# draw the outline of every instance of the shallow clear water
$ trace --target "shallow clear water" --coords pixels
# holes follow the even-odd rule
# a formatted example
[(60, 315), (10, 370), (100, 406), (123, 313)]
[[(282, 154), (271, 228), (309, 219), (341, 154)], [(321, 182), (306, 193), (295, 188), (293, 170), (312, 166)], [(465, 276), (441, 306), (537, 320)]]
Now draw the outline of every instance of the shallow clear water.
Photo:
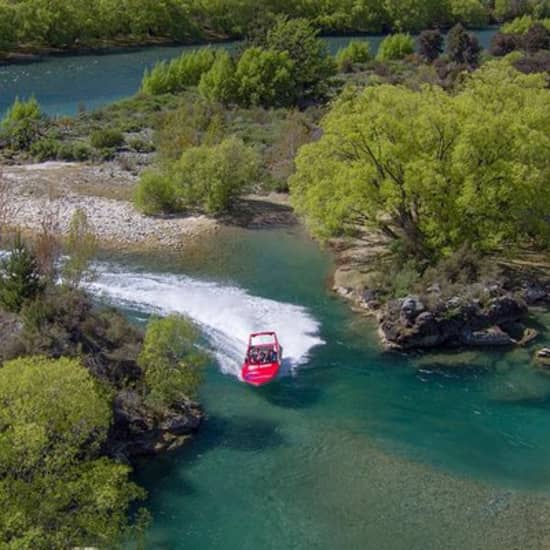
[[(229, 230), (176, 258), (118, 258), (116, 266), (103, 263), (96, 289), (140, 319), (150, 310), (191, 312), (202, 324), (208, 337), (214, 330), (217, 359), (209, 368), (201, 397), (210, 418), (194, 441), (177, 453), (140, 465), (137, 476), (150, 493), (149, 506), (155, 518), (149, 537), (154, 548), (247, 549), (426, 548), (548, 548), (550, 517), (550, 380), (532, 370), (528, 351), (420, 355), (414, 358), (380, 353), (371, 323), (354, 315), (325, 289), (331, 259), (299, 231), (259, 231)], [(260, 325), (266, 304), (273, 304), (266, 318), (295, 342), (305, 338), (301, 361), (278, 382), (263, 389), (251, 389), (238, 380), (235, 370), (224, 368), (236, 349), (244, 352), (243, 329), (272, 328)], [(231, 300), (227, 296), (242, 296), (242, 306)]]
[[(91, 55), (52, 57), (46, 58), (42, 61), (28, 64), (0, 66), (0, 115), (13, 103), (16, 96), (24, 99), (34, 94), (47, 114), (54, 115), (71, 115), (76, 113), (80, 105), (90, 110), (137, 93), (145, 69), (151, 67), (158, 61), (171, 59), (178, 56), (184, 51), (195, 49), (197, 47), (156, 47), (104, 55)], [(332, 37), (325, 39), (331, 52), (334, 53), (349, 42), (350, 37)], [(477, 33), (481, 43), (486, 48), (495, 30), (489, 29)], [(376, 52), (383, 37), (379, 36), (359, 38), (371, 42), (371, 51)], [(219, 47), (235, 48), (234, 42)]]

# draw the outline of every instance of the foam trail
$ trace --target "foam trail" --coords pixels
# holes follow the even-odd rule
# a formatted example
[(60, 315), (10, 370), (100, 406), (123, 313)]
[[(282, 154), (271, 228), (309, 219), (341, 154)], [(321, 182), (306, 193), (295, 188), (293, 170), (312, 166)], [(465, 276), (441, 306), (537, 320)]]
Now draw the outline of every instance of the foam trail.
[(146, 313), (157, 313), (162, 314), (179, 313), (187, 315), (200, 325), (214, 350), (222, 371), (240, 377), (240, 368), (250, 333), (265, 330), (277, 331), (284, 352), (283, 373), (289, 374), (307, 361), (310, 349), (323, 343), (319, 335), (319, 324), (303, 307), (253, 296), (240, 288), (202, 281), (182, 275), (139, 273), (118, 269), (110, 265), (102, 264), (96, 267), (97, 279), (88, 285), (90, 291), (114, 304)]

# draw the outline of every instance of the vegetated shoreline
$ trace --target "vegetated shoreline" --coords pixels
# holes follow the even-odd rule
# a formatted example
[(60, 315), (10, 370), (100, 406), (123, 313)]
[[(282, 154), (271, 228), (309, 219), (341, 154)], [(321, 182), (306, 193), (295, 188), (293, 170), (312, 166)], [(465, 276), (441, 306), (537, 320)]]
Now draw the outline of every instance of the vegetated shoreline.
[[(532, 250), (522, 250), (523, 257), (493, 257), (488, 260), (500, 269), (497, 276), (489, 280), (465, 285), (448, 298), (445, 288), (435, 282), (421, 293), (410, 293), (400, 298), (387, 298), (373, 282), (378, 275), (377, 266), (387, 253), (389, 244), (382, 234), (365, 232), (356, 238), (333, 239), (328, 243), (336, 257), (337, 265), (329, 282), (331, 289), (350, 304), (354, 311), (372, 318), (375, 322), (380, 343), (385, 351), (409, 352), (464, 348), (500, 348), (529, 347), (536, 344), (539, 333), (530, 316), (550, 309), (550, 261)], [(533, 353), (533, 364), (544, 369), (549, 367), (547, 348), (539, 349)], [(473, 296), (474, 287), (477, 294)]]
[(107, 250), (133, 251), (180, 250), (202, 238), (216, 234), (224, 227), (236, 226), (256, 229), (266, 227), (288, 226), (298, 223), (283, 194), (274, 193), (264, 196), (251, 195), (244, 197), (235, 213), (222, 219), (217, 219), (201, 214), (169, 216), (147, 216), (139, 212), (131, 202), (136, 176), (120, 167), (117, 162), (107, 162), (93, 165), (84, 163), (51, 161), (42, 163), (7, 166), (0, 167), (3, 198), (9, 205), (8, 217), (10, 226), (32, 237), (41, 233), (45, 224), (62, 235), (66, 234), (74, 212), (79, 209), (84, 210), (102, 247)]
[[(204, 47), (235, 43), (240, 43), (245, 39), (241, 37), (232, 37), (213, 34), (203, 39), (175, 40), (170, 38), (152, 37), (148, 39), (132, 40), (113, 40), (101, 41), (95, 44), (71, 46), (62, 48), (58, 48), (43, 46), (21, 46), (15, 49), (7, 51), (0, 51), (0, 66), (28, 64), (43, 61), (49, 58), (96, 55), (105, 55), (129, 53), (151, 48), (172, 47)], [(354, 38), (380, 38), (390, 35), (391, 31), (383, 33), (371, 33), (359, 31), (325, 31), (318, 35), (323, 38), (335, 38), (339, 37)], [(500, 24), (491, 24), (484, 27), (470, 28), (471, 31), (476, 32), (495, 30), (499, 28)], [(441, 29), (446, 32), (450, 27)], [(419, 33), (411, 33), (413, 37)]]

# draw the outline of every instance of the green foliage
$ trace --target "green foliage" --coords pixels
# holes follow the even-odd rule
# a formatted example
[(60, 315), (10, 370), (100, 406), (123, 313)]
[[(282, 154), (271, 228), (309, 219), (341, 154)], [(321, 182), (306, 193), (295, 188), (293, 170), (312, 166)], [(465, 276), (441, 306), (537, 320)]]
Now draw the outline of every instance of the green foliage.
[(486, 5), (478, 0), (450, 0), (450, 12), (453, 21), (462, 23), (469, 27), (480, 28), (484, 27), (489, 23), (490, 17), (489, 11)]
[(294, 79), (295, 65), (287, 51), (266, 50), (256, 47), (246, 49), (239, 61), (236, 70), (237, 92), (239, 103), (245, 106), (265, 106), (263, 107), (289, 105), (293, 103), (297, 96), (297, 83)]
[(526, 33), (531, 27), (537, 23), (544, 25), (550, 31), (550, 17), (542, 19), (537, 19), (529, 15), (524, 15), (526, 16), (519, 17), (501, 26), (501, 32), (507, 34), (518, 34), (522, 35)]
[(550, 113), (547, 107), (548, 96), (543, 75), (522, 75), (505, 61), (488, 63), (470, 77), (461, 93), (450, 96), (437, 87), (425, 87), (418, 91), (386, 85), (366, 89), (360, 94), (343, 97), (323, 122), (323, 138), (302, 148), (297, 159), (297, 174), (291, 178), (292, 201), (298, 212), (303, 214), (315, 234), (325, 237), (353, 230), (362, 225), (377, 228), (395, 239), (404, 239), (416, 256), (431, 259), (448, 254), (466, 243), (476, 250), (484, 252), (532, 239), (544, 244), (550, 235), (550, 227), (545, 217), (550, 209), (550, 192), (547, 184)]
[(362, 64), (366, 63), (371, 59), (369, 43), (367, 41), (353, 40), (348, 45), (348, 46), (339, 50), (336, 55), (336, 62), (339, 72), (350, 72), (354, 64)]
[(414, 53), (414, 40), (409, 34), (396, 34), (392, 35), (388, 35), (381, 43), (377, 54), (377, 60), (384, 61), (395, 60), (402, 59), (408, 55)]
[(7, 257), (0, 262), (0, 307), (11, 312), (19, 312), (26, 302), (34, 299), (43, 289), (43, 285), (38, 263), (34, 254), (23, 241), (20, 236), (17, 236), (11, 248)]
[(63, 274), (65, 282), (74, 287), (78, 287), (83, 281), (91, 277), (90, 264), (97, 251), (98, 245), (97, 237), (85, 211), (81, 209), (77, 209), (73, 214), (70, 224), (65, 246), (66, 252), (69, 256), (63, 268)]
[(26, 101), (16, 98), (13, 104), (6, 113), (0, 125), (2, 135), (14, 149), (23, 150), (29, 149), (33, 142), (37, 139), (39, 130), (40, 123), (43, 117), (39, 104), (34, 97)]
[(164, 61), (156, 64), (151, 71), (146, 71), (142, 80), (141, 91), (146, 94), (155, 95), (178, 92), (184, 90), (189, 87), (198, 85), (203, 75), (209, 71), (217, 59), (218, 52), (211, 48), (200, 48), (190, 53), (185, 53), (181, 56), (169, 62)]
[(419, 55), (425, 59), (429, 64), (436, 60), (443, 51), (444, 39), (442, 33), (438, 30), (426, 30), (421, 33), (417, 39)]
[(172, 167), (171, 172), (174, 184), (181, 206), (190, 209), (197, 208), (211, 214), (221, 214), (231, 209), (236, 199), (256, 180), (259, 166), (259, 160), (255, 151), (236, 138), (231, 137), (214, 146), (202, 146), (191, 148), (184, 152), (180, 160)]
[[(274, 26), (267, 34), (265, 47), (270, 50), (288, 54), (288, 60), (294, 64), (293, 78), (296, 89), (297, 98), (320, 97), (326, 93), (326, 87), (327, 79), (335, 73), (335, 67), (332, 59), (328, 54), (325, 43), (318, 38), (318, 30), (305, 19), (293, 19), (279, 18)], [(287, 62), (283, 60), (283, 65), (286, 66)]]
[(110, 546), (119, 542), (128, 527), (128, 511), (131, 502), (144, 497), (143, 491), (127, 480), (130, 468), (98, 455), (106, 438), (111, 419), (109, 403), (102, 395), (90, 374), (75, 360), (64, 359), (54, 360), (29, 357), (6, 363), (0, 370), (0, 511), (0, 543), (1, 547), (48, 549), (93, 545)]
[(218, 102), (227, 105), (236, 100), (237, 93), (236, 89), (237, 85), (235, 77), (236, 67), (231, 55), (225, 51), (221, 51), (218, 55), (210, 70), (202, 75), (199, 85), (199, 91), (202, 96), (208, 100)]
[(456, 63), (469, 65), (473, 67), (478, 64), (481, 47), (478, 40), (473, 34), (466, 31), (463, 26), (459, 23), (450, 30), (447, 37), (447, 43), (446, 52), (450, 60)]
[(92, 132), (90, 138), (90, 142), (93, 147), (97, 149), (117, 148), (124, 144), (124, 136), (120, 130), (109, 128), (99, 129)]
[(173, 315), (164, 319), (154, 319), (149, 322), (142, 350), (138, 359), (138, 363), (144, 373), (147, 395), (147, 401), (156, 408), (170, 407), (195, 395), (202, 378), (202, 371), (208, 357), (198, 348), (199, 333), (193, 324), (188, 320), (180, 316)]
[(166, 213), (175, 212), (179, 210), (179, 205), (177, 193), (171, 177), (167, 174), (161, 172), (157, 170), (146, 170), (141, 175), (136, 190), (134, 200), (136, 205), (139, 210), (148, 215), (156, 214), (161, 212)]

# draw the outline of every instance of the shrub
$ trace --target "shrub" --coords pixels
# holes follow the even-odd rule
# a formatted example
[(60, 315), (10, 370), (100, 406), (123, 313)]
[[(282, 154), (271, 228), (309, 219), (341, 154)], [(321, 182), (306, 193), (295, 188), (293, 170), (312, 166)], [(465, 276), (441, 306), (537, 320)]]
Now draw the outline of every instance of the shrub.
[(107, 128), (108, 129), (101, 129), (93, 131), (90, 138), (91, 145), (98, 150), (116, 148), (121, 146), (124, 142), (124, 136), (120, 130)]
[(283, 106), (293, 104), (297, 97), (297, 84), (294, 78), (295, 65), (287, 51), (282, 52), (253, 47), (246, 50), (241, 57), (236, 70), (237, 96), (241, 104), (245, 106), (256, 106), (260, 105), (266, 107)]
[(529, 29), (523, 36), (523, 40), (522, 40), (524, 49), (529, 53), (534, 53), (540, 50), (550, 49), (550, 31), (542, 23), (536, 23), (529, 28)]
[(524, 15), (513, 20), (501, 26), (501, 32), (505, 34), (524, 34), (534, 23), (534, 19), (529, 15)]
[(347, 47), (340, 49), (337, 53), (336, 58), (336, 62), (339, 72), (350, 72), (354, 64), (361, 64), (366, 63), (371, 59), (369, 43), (366, 41), (352, 40)]
[(172, 172), (176, 191), (181, 200), (183, 205), (189, 208), (198, 208), (212, 214), (221, 214), (231, 209), (236, 198), (242, 194), (255, 180), (258, 174), (259, 162), (258, 156), (254, 150), (247, 146), (239, 139), (232, 137), (224, 140), (220, 145), (195, 147), (184, 152), (181, 158), (175, 165)]
[(202, 378), (202, 370), (206, 363), (206, 356), (198, 347), (199, 333), (191, 321), (176, 315), (162, 319), (154, 319), (149, 322), (142, 349), (138, 359), (138, 363), (144, 374), (148, 403), (156, 408), (170, 407), (195, 395)]
[(444, 43), (444, 39), (442, 33), (438, 30), (424, 30), (419, 36), (417, 40), (418, 52), (428, 63), (431, 63), (437, 59), (443, 51)]
[(92, 156), (92, 152), (90, 148), (86, 143), (80, 142), (75, 142), (71, 143), (60, 143), (57, 156), (62, 160), (71, 161), (83, 161), (87, 160)]
[(139, 153), (150, 153), (154, 151), (154, 145), (148, 141), (139, 137), (135, 137), (128, 140), (128, 146), (135, 151)]
[(180, 209), (176, 192), (171, 178), (166, 174), (153, 170), (143, 171), (136, 189), (134, 200), (137, 208), (147, 215), (175, 212)]
[(218, 54), (215, 62), (209, 70), (202, 75), (199, 85), (199, 92), (205, 98), (211, 101), (215, 101), (226, 105), (236, 100), (236, 83), (235, 74), (236, 68), (232, 58), (229, 53), (223, 51)]
[(81, 209), (77, 209), (73, 213), (70, 224), (65, 247), (68, 257), (63, 268), (63, 273), (64, 279), (71, 287), (78, 287), (81, 282), (91, 277), (90, 265), (93, 258), (97, 251), (98, 243), (94, 230), (85, 211)]
[(408, 55), (412, 54), (414, 51), (414, 39), (408, 34), (403, 34), (399, 33), (397, 34), (389, 35), (381, 42), (377, 56), (377, 60), (384, 61), (402, 59)]
[(59, 149), (61, 144), (58, 140), (51, 138), (41, 138), (40, 140), (34, 141), (30, 147), (30, 152), (33, 157), (40, 162), (48, 160), (57, 158)]
[(450, 30), (447, 39), (447, 46), (446, 51), (451, 61), (461, 64), (465, 64), (471, 66), (475, 66), (478, 64), (481, 47), (477, 38), (472, 33), (468, 33), (463, 26), (459, 23)]
[(501, 57), (506, 55), (520, 48), (521, 48), (521, 37), (514, 34), (510, 34), (496, 33), (493, 37), (491, 41), (490, 54), (497, 57)]
[(25, 244), (19, 235), (17, 236), (13, 245), (10, 250), (8, 256), (0, 264), (0, 306), (6, 310), (12, 312), (19, 312), (26, 302), (34, 299), (44, 289), (37, 259), (32, 252)]
[(129, 507), (133, 501), (144, 497), (144, 492), (128, 480), (130, 467), (100, 456), (101, 448), (107, 437), (111, 419), (109, 402), (99, 389), (89, 372), (75, 360), (67, 359), (51, 360), (43, 358), (27, 357), (6, 363), (0, 370), (0, 434), (0, 461), (2, 472), (0, 479), (0, 540), (5, 548), (71, 548), (91, 545), (110, 546), (122, 538), (128, 526)]
[(151, 71), (146, 71), (142, 80), (141, 91), (147, 94), (153, 95), (157, 95), (182, 91), (188, 87), (198, 85), (203, 74), (210, 70), (218, 55), (216, 51), (211, 48), (202, 48), (190, 53), (185, 53), (180, 57), (169, 62), (161, 62), (155, 65)]
[(29, 149), (33, 142), (36, 141), (39, 135), (39, 126), (43, 116), (38, 103), (34, 97), (26, 101), (22, 101), (16, 98), (14, 103), (8, 110), (1, 124), (2, 133), (11, 147), (20, 150), (25, 150)]

